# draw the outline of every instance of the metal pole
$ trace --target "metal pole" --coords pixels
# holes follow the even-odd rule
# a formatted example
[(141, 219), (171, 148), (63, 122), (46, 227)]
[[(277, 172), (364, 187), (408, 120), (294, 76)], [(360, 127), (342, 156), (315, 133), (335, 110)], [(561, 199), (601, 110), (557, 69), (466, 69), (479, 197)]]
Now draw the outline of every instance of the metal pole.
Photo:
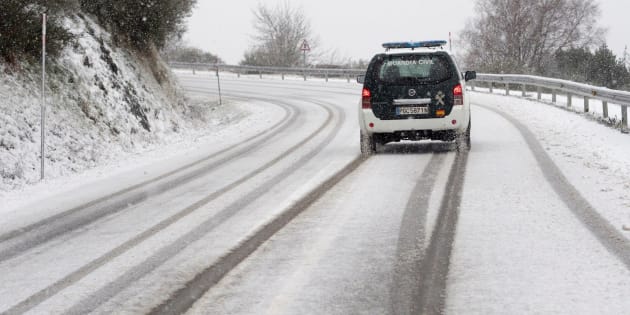
[(41, 166), (40, 171), (41, 169), (40, 179), (44, 181), (45, 175), (45, 110), (46, 106), (45, 91), (45, 85), (46, 75), (45, 71), (46, 63), (46, 29), (47, 15), (43, 13), (42, 18), (42, 80), (41, 103), (41, 114), (40, 118), (41, 138), (41, 149), (40, 154)]
[(305, 50), (303, 50), (304, 56), (304, 81), (306, 81), (306, 69), (307, 65), (306, 67), (307, 61), (307, 51)]
[(219, 66), (217, 63), (216, 69), (216, 73), (218, 85), (219, 101), (219, 105), (222, 105), (222, 97), (221, 88), (220, 79), (219, 70)]
[(624, 105), (622, 105), (622, 130), (627, 130), (630, 126), (628, 122), (628, 107)]
[(584, 97), (584, 112), (587, 113), (590, 111), (589, 99), (588, 97)]

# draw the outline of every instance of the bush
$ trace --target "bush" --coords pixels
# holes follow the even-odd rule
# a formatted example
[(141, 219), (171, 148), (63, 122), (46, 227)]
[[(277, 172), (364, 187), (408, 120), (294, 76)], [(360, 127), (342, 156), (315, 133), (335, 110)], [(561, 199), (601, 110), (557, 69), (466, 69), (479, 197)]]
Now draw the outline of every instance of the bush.
[(152, 44), (158, 48), (162, 48), (170, 36), (184, 31), (184, 21), (190, 14), (197, 0), (79, 0), (80, 7), (85, 11), (96, 16), (100, 23), (110, 27), (118, 40), (129, 40), (134, 47), (140, 49), (146, 49)]
[(0, 12), (0, 57), (9, 63), (14, 65), (21, 61), (35, 60), (41, 56), (41, 36), (42, 30), (41, 13), (48, 13), (49, 15), (47, 26), (47, 53), (54, 57), (71, 41), (73, 37), (66, 29), (62, 27), (60, 18), (64, 10), (72, 7), (74, 1), (64, 0), (51, 1), (37, 0), (3, 0)]
[(170, 62), (198, 63), (213, 64), (222, 64), (225, 62), (216, 55), (209, 52), (206, 52), (198, 48), (194, 47), (189, 47), (186, 46), (182, 47), (176, 47), (169, 49), (163, 50), (162, 55)]

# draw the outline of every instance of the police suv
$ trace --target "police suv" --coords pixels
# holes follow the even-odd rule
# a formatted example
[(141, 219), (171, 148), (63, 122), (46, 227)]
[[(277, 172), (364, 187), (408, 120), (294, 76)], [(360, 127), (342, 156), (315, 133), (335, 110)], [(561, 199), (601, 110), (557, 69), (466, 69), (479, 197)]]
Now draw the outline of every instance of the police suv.
[(462, 75), (452, 56), (443, 48), (447, 41), (427, 41), (423, 42), (399, 42), (382, 44), (386, 51), (373, 57), (364, 76), (359, 76), (358, 82), (364, 84), (359, 109), (361, 152), (365, 156), (375, 153), (378, 147), (391, 142), (398, 142), (402, 140), (427, 140), (456, 141), (458, 149), (469, 149), (471, 124), (470, 101), (466, 91), (466, 82), (476, 78), (476, 72), (469, 71)]

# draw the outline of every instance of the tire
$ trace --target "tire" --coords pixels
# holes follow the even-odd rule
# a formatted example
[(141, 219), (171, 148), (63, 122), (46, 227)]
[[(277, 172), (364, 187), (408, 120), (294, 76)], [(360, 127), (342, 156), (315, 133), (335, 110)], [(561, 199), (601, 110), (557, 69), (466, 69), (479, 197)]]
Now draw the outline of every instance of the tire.
[(385, 140), (382, 134), (374, 134), (372, 137), (374, 145), (374, 152), (376, 153), (383, 152), (385, 145)]
[(376, 145), (373, 137), (372, 136), (365, 133), (361, 132), (360, 137), (360, 143), (361, 155), (364, 157), (368, 157), (376, 153)]
[(469, 151), (471, 148), (471, 124), (470, 121), (467, 129), (465, 133), (457, 135), (456, 144), (457, 142), (457, 150), (460, 151)]

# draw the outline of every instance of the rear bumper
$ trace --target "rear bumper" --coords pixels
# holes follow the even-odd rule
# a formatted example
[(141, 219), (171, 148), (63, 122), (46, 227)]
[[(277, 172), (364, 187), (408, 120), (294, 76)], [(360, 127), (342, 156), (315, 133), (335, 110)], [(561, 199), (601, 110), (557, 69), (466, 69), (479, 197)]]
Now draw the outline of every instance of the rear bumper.
[(455, 131), (459, 133), (465, 133), (468, 127), (470, 119), (470, 114), (467, 107), (463, 106), (455, 106), (449, 115), (443, 118), (417, 119), (381, 120), (375, 116), (371, 109), (359, 109), (360, 125), (362, 131), (369, 134), (378, 133), (394, 133), (406, 131)]

